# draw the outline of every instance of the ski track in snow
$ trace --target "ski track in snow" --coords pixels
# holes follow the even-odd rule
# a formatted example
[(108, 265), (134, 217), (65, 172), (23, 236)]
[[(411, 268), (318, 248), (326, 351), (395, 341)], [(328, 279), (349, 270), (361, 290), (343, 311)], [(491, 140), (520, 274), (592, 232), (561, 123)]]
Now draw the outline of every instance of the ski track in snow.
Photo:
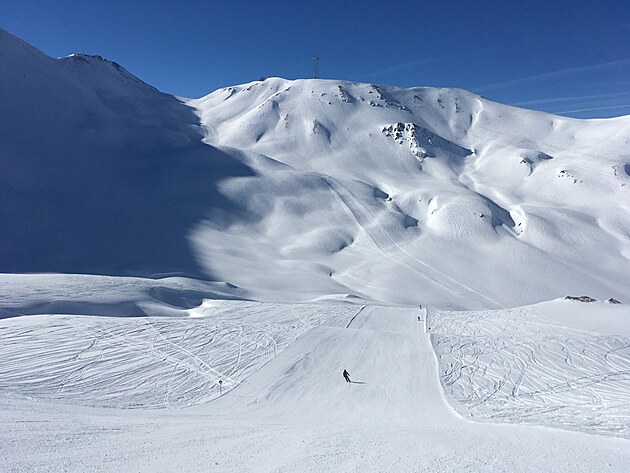
[[(124, 471), (311, 472), (334, 471), (465, 472), (604, 471), (626, 473), (629, 457), (628, 440), (531, 426), (502, 425), (462, 421), (446, 403), (438, 379), (446, 354), (437, 363), (432, 344), (452, 330), (454, 340), (464, 341), (467, 333), (494, 340), (512, 335), (543, 338), (566, 332), (562, 326), (544, 319), (523, 318), (518, 311), (474, 313), (429, 312), (433, 335), (423, 333), (425, 309), (337, 304), (278, 304), (207, 300), (187, 318), (134, 318), (43, 316), (21, 317), (0, 321), (0, 358), (4, 361), (0, 378), (0, 456), (7, 471)], [(212, 402), (174, 410), (218, 394), (210, 391), (217, 376), (239, 385)], [(488, 350), (478, 355), (492, 363), (486, 373), (492, 377), (494, 365), (507, 366), (511, 358)], [(502, 382), (497, 387), (470, 396), (491, 405), (501, 394)], [(521, 391), (530, 384), (528, 371), (514, 376)], [(530, 363), (542, 363), (546, 352), (536, 345)], [(551, 405), (537, 420), (551, 419), (561, 410)], [(619, 393), (626, 387), (617, 379), (609, 379), (609, 390)], [(575, 405), (576, 417), (585, 418), (591, 411), (580, 403)], [(345, 383), (340, 374), (347, 367), (355, 383)], [(564, 371), (580, 362), (571, 354), (571, 364), (559, 364)], [(79, 404), (111, 405), (119, 409), (83, 407)], [(575, 336), (587, 337), (593, 334), (575, 329)], [(572, 395), (558, 390), (557, 399)], [(617, 410), (619, 422), (623, 422), (623, 411)], [(618, 356), (611, 349), (608, 358)]]
[(264, 304), (251, 302), (211, 301), (192, 311), (192, 318), (120, 318), (84, 316), (36, 316), (0, 321), (0, 392), (32, 399), (57, 400), (92, 406), (133, 408), (182, 408), (209, 401), (220, 395), (220, 379), (224, 395), (273, 358), (305, 331), (320, 325), (344, 327), (361, 308), (351, 305)]
[(630, 438), (630, 336), (607, 335), (564, 327), (538, 314), (529, 307), (501, 311), (451, 312), (434, 310), (429, 312), (428, 323), (431, 340), (438, 358), (440, 379), (448, 398), (459, 413), (475, 420), (542, 425)]
[[(361, 328), (374, 317), (360, 318), (365, 306), (342, 304), (275, 304), (251, 302), (206, 300), (199, 308), (189, 310), (190, 317), (158, 317), (124, 318), (89, 316), (34, 316), (0, 320), (0, 393), (29, 399), (57, 401), (99, 407), (178, 409), (205, 403), (231, 391), (290, 345), (301, 335), (321, 326), (355, 328), (357, 317)], [(439, 376), (447, 397), (459, 413), (475, 420), (542, 425), (630, 438), (630, 336), (604, 334), (569, 328), (543, 316), (533, 306), (517, 309), (471, 312), (430, 311), (426, 323), (439, 364)], [(399, 330), (395, 322), (388, 330)]]
[[(337, 81), (268, 79), (223, 89), (196, 100), (178, 99), (145, 84), (116, 63), (82, 54), (54, 60), (0, 28), (0, 124), (0, 161), (9, 172), (0, 173), (0, 188), (19, 190), (5, 193), (0, 206), (0, 259), (7, 274), (0, 275), (0, 471), (279, 471), (473, 471), (478, 472), (599, 471), (628, 473), (630, 450), (630, 315), (623, 304), (576, 305), (561, 300), (517, 309), (501, 309), (574, 294), (628, 302), (630, 213), (630, 116), (604, 120), (575, 120), (498, 104), (460, 89), (401, 88)], [(430, 307), (497, 310), (455, 312), (418, 310), (418, 303)], [(344, 383), (340, 373), (347, 367), (356, 383)], [(69, 195), (88, 197), (68, 206)]]
[[(322, 176), (323, 181), (327, 184), (360, 227), (368, 236), (379, 250), (387, 256), (398, 261), (416, 272), (421, 276), (443, 287), (455, 295), (462, 297), (461, 293), (454, 289), (453, 286), (465, 293), (472, 293), (471, 299), (481, 298), (492, 306), (503, 307), (500, 303), (447, 275), (422, 261), (401, 246), (384, 227), (380, 225), (363, 204), (348, 190), (329, 176)], [(387, 248), (396, 249), (403, 253), (404, 258), (397, 255)], [(368, 226), (376, 226), (376, 231), (369, 231)]]

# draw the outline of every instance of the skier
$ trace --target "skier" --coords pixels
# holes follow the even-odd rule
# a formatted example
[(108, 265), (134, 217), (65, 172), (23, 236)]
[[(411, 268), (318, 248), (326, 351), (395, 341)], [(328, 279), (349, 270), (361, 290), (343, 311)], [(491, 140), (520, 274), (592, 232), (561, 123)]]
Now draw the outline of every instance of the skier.
[(343, 376), (346, 382), (351, 383), (350, 377), (348, 372), (344, 368), (343, 375)]

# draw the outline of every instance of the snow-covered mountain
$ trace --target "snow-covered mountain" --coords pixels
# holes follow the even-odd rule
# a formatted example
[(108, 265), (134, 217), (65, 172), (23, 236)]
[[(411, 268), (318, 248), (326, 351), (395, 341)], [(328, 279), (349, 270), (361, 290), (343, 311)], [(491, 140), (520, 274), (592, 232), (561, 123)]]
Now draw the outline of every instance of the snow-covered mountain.
[(574, 293), (629, 300), (630, 252), (630, 116), (601, 120), (579, 120), (501, 105), (462, 90), (426, 88), (405, 89), (340, 81), (270, 79), (222, 89), (198, 100), (183, 100), (158, 92), (116, 64), (96, 56), (76, 55), (54, 60), (3, 30), (0, 34), (0, 165), (0, 221), (0, 269), (4, 272), (60, 272), (153, 277), (165, 273), (230, 282), (258, 300), (289, 300), (352, 297), (395, 304), (431, 303), (443, 307), (471, 309), (516, 306)]
[(229, 212), (231, 203), (216, 191), (216, 182), (223, 178), (250, 174), (249, 170), (231, 157), (201, 142), (203, 136), (195, 111), (174, 97), (160, 92), (141, 81), (117, 64), (98, 57), (77, 54), (54, 60), (6, 31), (0, 30), (0, 190), (0, 219), (2, 226), (0, 241), (0, 272), (31, 272), (35, 271), (124, 275), (151, 275), (164, 272), (174, 272), (201, 278), (206, 277), (192, 257), (187, 239), (189, 229), (216, 207)]
[[(455, 297), (463, 306), (510, 306), (572, 293), (614, 294), (626, 299), (630, 252), (630, 117), (605, 120), (578, 120), (500, 105), (462, 90), (425, 88), (404, 89), (336, 81), (270, 79), (236, 87), (229, 87), (188, 103), (200, 109), (208, 143), (258, 153), (250, 162), (267, 176), (287, 176), (270, 186), (265, 180), (239, 179), (223, 185), (224, 192), (243, 203), (260, 221), (235, 224), (213, 238), (209, 230), (197, 232), (199, 245), (209, 254), (225, 253), (223, 266), (207, 265), (238, 285), (273, 290), (287, 280), (293, 282), (290, 292), (311, 286), (314, 278), (320, 286), (328, 279), (348, 288), (338, 290), (361, 295), (371, 294), (384, 301), (413, 303), (424, 299), (444, 305)], [(266, 268), (264, 281), (260, 281), (259, 267)], [(244, 265), (246, 258), (259, 264)]]
[[(80, 53), (55, 60), (0, 29), (0, 458), (10, 471), (271, 471), (447, 471), (460, 472), (605, 471), (625, 473), (630, 462), (630, 311), (625, 303), (630, 300), (630, 116), (601, 120), (576, 120), (497, 104), (463, 90), (423, 88), (405, 89), (339, 81), (270, 79), (222, 89), (198, 100), (181, 99), (159, 92), (113, 62)], [(542, 301), (569, 294), (618, 299), (597, 302), (590, 299)]]

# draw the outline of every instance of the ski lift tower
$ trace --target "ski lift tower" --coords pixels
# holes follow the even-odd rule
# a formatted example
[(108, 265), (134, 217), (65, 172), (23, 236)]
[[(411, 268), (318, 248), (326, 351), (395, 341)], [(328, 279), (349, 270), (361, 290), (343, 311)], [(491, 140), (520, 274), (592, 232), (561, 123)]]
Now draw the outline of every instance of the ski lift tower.
[(314, 79), (318, 79), (319, 77), (319, 65), (320, 57), (315, 56), (315, 57), (312, 58), (313, 63), (312, 78)]

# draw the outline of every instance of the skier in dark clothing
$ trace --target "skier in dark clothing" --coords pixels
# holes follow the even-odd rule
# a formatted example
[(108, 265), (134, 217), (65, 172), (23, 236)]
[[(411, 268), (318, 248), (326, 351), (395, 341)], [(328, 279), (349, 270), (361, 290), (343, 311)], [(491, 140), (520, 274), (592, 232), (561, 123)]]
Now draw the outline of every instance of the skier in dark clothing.
[(343, 374), (343, 376), (346, 382), (350, 383), (351, 382), (349, 374), (347, 371), (347, 370), (344, 369)]

